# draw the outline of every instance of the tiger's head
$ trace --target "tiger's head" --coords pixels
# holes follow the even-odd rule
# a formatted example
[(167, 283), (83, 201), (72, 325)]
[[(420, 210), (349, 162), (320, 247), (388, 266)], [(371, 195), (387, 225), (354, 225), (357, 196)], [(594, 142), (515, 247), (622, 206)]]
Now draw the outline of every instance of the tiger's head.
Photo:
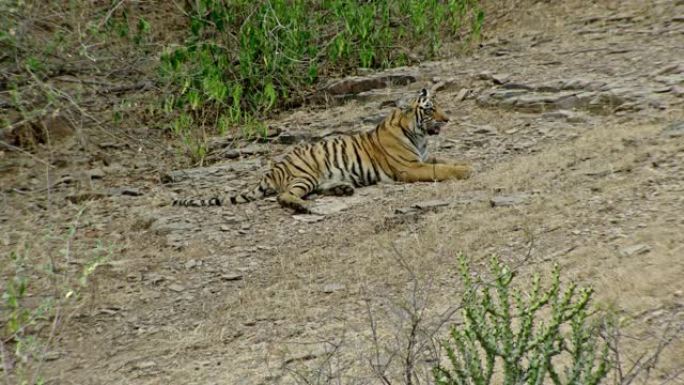
[(417, 130), (423, 134), (434, 135), (439, 134), (442, 126), (449, 121), (448, 117), (438, 105), (435, 102), (432, 95), (427, 89), (423, 88), (411, 105), (414, 114), (416, 130)]

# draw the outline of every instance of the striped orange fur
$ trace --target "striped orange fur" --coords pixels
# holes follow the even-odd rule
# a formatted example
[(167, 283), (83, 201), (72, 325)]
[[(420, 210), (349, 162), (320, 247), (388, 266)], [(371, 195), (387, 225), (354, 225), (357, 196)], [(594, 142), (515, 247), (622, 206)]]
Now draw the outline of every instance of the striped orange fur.
[[(302, 213), (311, 213), (311, 203), (303, 199), (312, 192), (330, 195), (351, 195), (356, 187), (367, 186), (381, 182), (400, 181), (404, 182), (437, 181), (468, 178), (472, 168), (466, 164), (448, 164), (429, 156), (427, 152), (427, 135), (437, 135), (442, 125), (450, 120), (435, 103), (429, 91), (423, 88), (408, 107), (403, 109), (397, 108), (371, 131), (349, 135), (326, 138), (316, 143), (297, 146), (280, 161), (273, 164), (256, 187), (229, 198), (232, 204), (244, 203), (277, 194), (280, 205)], [(223, 201), (218, 198), (207, 199), (185, 199), (173, 201), (173, 205), (192, 206), (223, 205)]]

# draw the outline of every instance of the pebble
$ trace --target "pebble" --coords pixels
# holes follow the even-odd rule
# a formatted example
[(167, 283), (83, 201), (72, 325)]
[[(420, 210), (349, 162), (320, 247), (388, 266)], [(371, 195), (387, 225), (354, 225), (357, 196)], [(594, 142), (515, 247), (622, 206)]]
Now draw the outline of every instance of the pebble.
[(470, 94), (471, 92), (469, 89), (463, 88), (458, 93), (455, 98), (455, 100), (460, 102), (461, 101), (465, 100)]
[(221, 275), (221, 279), (225, 281), (234, 281), (241, 280), (243, 279), (243, 275), (238, 273), (225, 273)]
[(87, 174), (91, 179), (101, 179), (105, 176), (105, 172), (100, 168), (96, 168), (88, 171)]
[(678, 122), (674, 122), (665, 127), (662, 133), (665, 137), (672, 138), (684, 136), (684, 121), (680, 121)]
[(346, 285), (337, 283), (330, 283), (332, 284), (328, 284), (324, 285), (322, 291), (327, 294), (346, 289)]
[(619, 252), (623, 257), (628, 257), (643, 254), (648, 252), (652, 249), (649, 245), (643, 244), (637, 244), (635, 245), (634, 245), (622, 248)]
[(322, 221), (325, 217), (324, 215), (308, 214), (310, 215), (304, 214), (296, 214), (298, 215), (294, 215), (291, 217), (297, 221), (298, 221), (306, 223), (314, 223)]
[(169, 289), (176, 292), (181, 292), (185, 290), (185, 287), (179, 284), (172, 284), (168, 286)]

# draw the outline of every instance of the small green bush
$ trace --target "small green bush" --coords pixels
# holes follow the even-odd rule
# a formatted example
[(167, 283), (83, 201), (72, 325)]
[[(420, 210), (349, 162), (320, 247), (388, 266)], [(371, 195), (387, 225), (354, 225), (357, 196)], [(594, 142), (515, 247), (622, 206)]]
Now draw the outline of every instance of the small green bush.
[(449, 340), (443, 343), (450, 367), (436, 366), (432, 372), (437, 385), (490, 385), (496, 367), (502, 368), (502, 384), (545, 384), (548, 378), (556, 385), (598, 385), (605, 377), (609, 369), (609, 346), (600, 342), (597, 328), (588, 323), (588, 309), (592, 293), (591, 289), (579, 289), (573, 283), (561, 291), (559, 269), (554, 268), (550, 288), (542, 289), (538, 275), (534, 276), (528, 293), (510, 288), (515, 274), (496, 257), (492, 258), (490, 266), (494, 277), (492, 282), (472, 278), (466, 258), (460, 257), (460, 272), (465, 287), (463, 307), (464, 325), (457, 327), (452, 327)]
[[(0, 255), (0, 329), (0, 376), (4, 383), (13, 383), (31, 385), (43, 383), (43, 368), (48, 356), (57, 345), (59, 332), (68, 324), (69, 318), (79, 306), (98, 267), (107, 262), (113, 252), (113, 245), (107, 246), (99, 242), (94, 247), (76, 251), (74, 244), (78, 218), (65, 235), (54, 239), (63, 245), (56, 259), (52, 254), (56, 252), (52, 250), (34, 250), (27, 244), (5, 255)], [(71, 269), (68, 263), (77, 256), (83, 263), (80, 269)], [(39, 303), (34, 300), (41, 297)]]
[[(182, 46), (170, 47), (161, 56), (159, 72), (167, 87), (163, 109), (177, 121), (171, 127), (200, 127), (202, 132), (222, 133), (232, 126), (245, 123), (257, 131), (263, 127), (253, 122), (276, 108), (289, 105), (299, 99), (322, 77), (353, 72), (357, 67), (382, 68), (406, 64), (412, 56), (427, 58), (438, 55), (444, 37), (449, 36), (455, 40), (478, 36), (481, 30), (484, 14), (477, 0), (412, 0), (359, 2), (355, 0), (324, 0), (314, 1), (292, 0), (248, 1), (197, 0), (190, 3), (186, 13), (189, 36)], [(177, 134), (188, 138), (187, 130)]]

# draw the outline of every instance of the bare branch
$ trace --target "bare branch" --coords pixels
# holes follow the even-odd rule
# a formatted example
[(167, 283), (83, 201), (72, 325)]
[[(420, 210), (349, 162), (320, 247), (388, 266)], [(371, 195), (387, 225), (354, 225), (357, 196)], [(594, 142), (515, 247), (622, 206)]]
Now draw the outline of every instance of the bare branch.
[(122, 5), (125, 0), (121, 0), (111, 8), (107, 13), (99, 25), (99, 28), (102, 28), (109, 20), (113, 14), (116, 10), (118, 8)]

